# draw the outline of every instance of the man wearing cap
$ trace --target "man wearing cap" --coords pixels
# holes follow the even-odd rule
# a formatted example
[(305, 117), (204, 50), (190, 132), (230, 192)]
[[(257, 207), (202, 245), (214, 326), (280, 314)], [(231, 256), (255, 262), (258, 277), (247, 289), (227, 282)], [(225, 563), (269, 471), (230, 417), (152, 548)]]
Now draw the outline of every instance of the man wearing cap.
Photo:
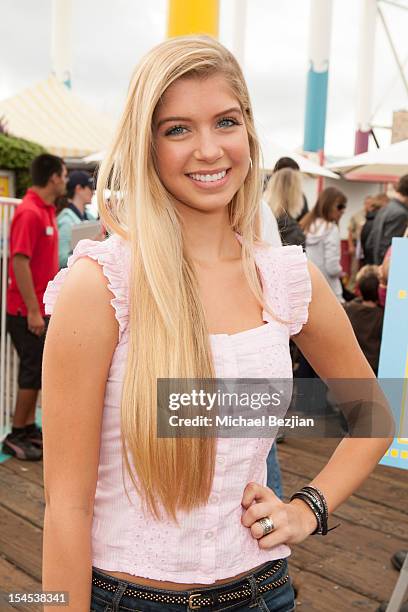
[(72, 171), (69, 176), (67, 187), (68, 204), (59, 214), (57, 218), (58, 231), (59, 235), (59, 264), (60, 268), (66, 267), (68, 258), (72, 251), (71, 242), (73, 225), (74, 226), (84, 221), (94, 221), (95, 219), (90, 213), (85, 210), (86, 205), (91, 203), (93, 192), (93, 179), (90, 174), (84, 171)]

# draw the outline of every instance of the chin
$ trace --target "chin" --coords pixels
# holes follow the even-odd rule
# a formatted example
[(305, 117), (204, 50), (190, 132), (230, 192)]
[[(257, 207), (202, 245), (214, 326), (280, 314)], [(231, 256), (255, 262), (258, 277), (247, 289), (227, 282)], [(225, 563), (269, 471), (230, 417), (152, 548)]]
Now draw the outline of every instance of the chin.
[(209, 198), (202, 198), (201, 199), (184, 197), (183, 199), (179, 198), (179, 201), (190, 208), (193, 208), (203, 212), (213, 212), (227, 208), (233, 196), (229, 197), (223, 197), (217, 198), (213, 197)]
[(185, 193), (180, 190), (179, 192), (173, 191), (172, 195), (176, 202), (183, 206), (205, 212), (206, 211), (215, 211), (218, 209), (226, 208), (235, 194), (235, 192), (232, 193), (206, 194), (200, 197), (195, 193)]

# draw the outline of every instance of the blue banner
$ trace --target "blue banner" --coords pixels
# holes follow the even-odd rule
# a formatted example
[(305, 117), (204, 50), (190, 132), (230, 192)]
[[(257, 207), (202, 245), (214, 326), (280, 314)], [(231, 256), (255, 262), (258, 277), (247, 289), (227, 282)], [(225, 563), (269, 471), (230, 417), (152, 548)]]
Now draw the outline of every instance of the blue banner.
[[(408, 413), (408, 273), (407, 269), (408, 259), (408, 238), (394, 238), (392, 242), (392, 250), (386, 301), (378, 377), (385, 379), (395, 378), (404, 379), (398, 400), (399, 414), (396, 421), (397, 435), (393, 443), (380, 463), (389, 466), (408, 469), (408, 438), (400, 437), (402, 431), (407, 431)], [(395, 398), (388, 398), (391, 404), (395, 407)], [(383, 391), (387, 394), (387, 389)]]

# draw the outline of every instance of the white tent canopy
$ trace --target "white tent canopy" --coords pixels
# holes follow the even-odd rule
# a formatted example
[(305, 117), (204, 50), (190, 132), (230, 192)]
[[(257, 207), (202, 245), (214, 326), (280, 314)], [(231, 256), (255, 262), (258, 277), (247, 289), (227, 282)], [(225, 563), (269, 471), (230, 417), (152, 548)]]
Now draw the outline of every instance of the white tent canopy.
[(113, 133), (113, 122), (111, 118), (97, 111), (86, 104), (52, 75), (48, 79), (29, 88), (10, 98), (0, 101), (0, 116), (5, 124), (7, 130), (11, 135), (24, 138), (40, 144), (51, 153), (65, 157), (82, 157), (106, 147)]
[(385, 148), (367, 152), (329, 165), (328, 167), (333, 170), (342, 174), (352, 173), (357, 173), (367, 175), (384, 175), (401, 176), (408, 173), (408, 140), (404, 140)]
[(101, 162), (104, 158), (106, 154), (106, 150), (101, 150), (87, 156), (81, 160), (85, 163), (93, 163), (93, 162), (97, 163)]
[[(298, 164), (300, 168), (300, 171), (311, 175), (321, 176), (338, 179), (339, 176), (326, 168), (315, 163), (299, 154), (287, 150), (269, 141), (263, 140), (261, 143), (262, 150), (264, 158), (263, 161), (263, 168), (268, 171), (272, 171), (277, 161), (282, 157), (289, 157), (295, 160)], [(84, 158), (83, 162), (87, 163), (96, 162), (100, 162), (104, 157), (106, 151), (99, 151), (98, 153), (92, 154)]]
[(301, 172), (312, 175), (338, 179), (339, 176), (324, 166), (321, 166), (305, 157), (297, 153), (288, 150), (268, 139), (261, 137), (261, 145), (263, 156), (263, 168), (268, 171), (272, 171), (277, 161), (282, 157), (289, 157), (296, 161), (299, 166)]

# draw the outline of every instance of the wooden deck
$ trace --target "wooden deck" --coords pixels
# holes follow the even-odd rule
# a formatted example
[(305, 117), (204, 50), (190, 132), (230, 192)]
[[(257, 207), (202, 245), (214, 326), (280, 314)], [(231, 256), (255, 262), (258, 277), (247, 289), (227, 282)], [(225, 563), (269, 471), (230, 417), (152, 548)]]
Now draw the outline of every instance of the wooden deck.
[[(324, 538), (312, 536), (303, 544), (296, 547), (290, 561), (291, 573), (299, 590), (298, 603), (299, 612), (347, 612), (354, 609), (374, 612), (380, 602), (389, 599), (398, 575), (390, 564), (390, 556), (397, 550), (408, 547), (408, 473), (401, 470), (378, 466), (368, 480), (354, 496), (335, 513), (342, 526)], [(10, 459), (0, 465), (0, 592), (21, 591), (29, 592), (40, 588), (43, 505), (42, 463), (25, 463)], [(278, 447), (286, 495), (293, 492), (318, 472), (336, 444), (335, 440), (289, 440)], [(12, 608), (0, 602), (0, 610), (14, 609), (36, 612), (41, 608), (29, 605)]]

